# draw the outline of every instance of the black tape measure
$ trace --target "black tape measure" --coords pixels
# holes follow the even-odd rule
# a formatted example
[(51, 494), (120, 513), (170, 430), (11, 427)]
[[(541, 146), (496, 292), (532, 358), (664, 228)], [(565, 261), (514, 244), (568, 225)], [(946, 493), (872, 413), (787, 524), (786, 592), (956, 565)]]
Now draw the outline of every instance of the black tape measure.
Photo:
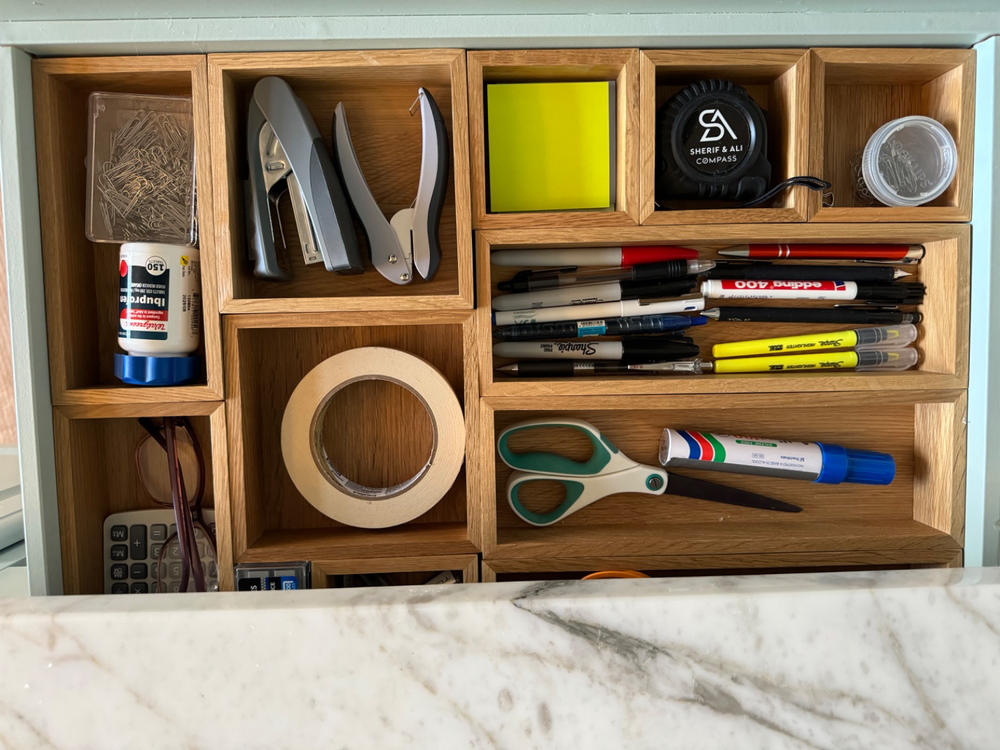
[(656, 196), (658, 200), (685, 199), (752, 201), (766, 193), (771, 177), (771, 165), (767, 158), (767, 126), (765, 113), (743, 88), (729, 81), (709, 79), (691, 84), (670, 98), (657, 112), (657, 157)]

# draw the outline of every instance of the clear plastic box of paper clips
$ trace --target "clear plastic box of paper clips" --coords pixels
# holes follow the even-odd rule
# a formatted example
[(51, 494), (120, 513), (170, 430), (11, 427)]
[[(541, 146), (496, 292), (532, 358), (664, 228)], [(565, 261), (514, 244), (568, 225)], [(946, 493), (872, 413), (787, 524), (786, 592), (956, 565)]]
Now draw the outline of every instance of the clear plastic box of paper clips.
[(197, 241), (195, 178), (195, 158), (191, 99), (186, 97), (95, 92), (89, 98), (88, 171), (86, 234), (91, 241), (120, 243), (130, 241), (160, 242), (193, 246)]

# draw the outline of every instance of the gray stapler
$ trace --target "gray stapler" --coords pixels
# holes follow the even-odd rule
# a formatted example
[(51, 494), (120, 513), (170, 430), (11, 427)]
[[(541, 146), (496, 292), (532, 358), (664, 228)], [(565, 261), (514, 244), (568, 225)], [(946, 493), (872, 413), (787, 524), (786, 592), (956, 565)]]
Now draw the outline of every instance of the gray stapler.
[(374, 267), (386, 278), (396, 284), (407, 284), (412, 280), (414, 266), (423, 279), (430, 279), (439, 267), (441, 250), (438, 235), (438, 226), (447, 185), (448, 163), (447, 135), (441, 114), (433, 98), (423, 87), (418, 92), (422, 124), (422, 157), (417, 194), (412, 207), (397, 211), (389, 222), (378, 206), (361, 171), (351, 140), (343, 104), (337, 103), (334, 118), (334, 150), (348, 195), (367, 235)]
[(247, 152), (250, 169), (245, 188), (247, 231), (250, 259), (257, 277), (280, 280), (290, 277), (279, 264), (275, 246), (270, 204), (278, 201), (283, 192), (280, 188), (283, 182), (287, 189), (301, 246), (306, 259), (322, 260), (328, 271), (361, 272), (364, 268), (350, 210), (332, 162), (325, 149), (319, 132), (308, 110), (283, 79), (271, 76), (257, 81), (249, 106), (247, 125)]

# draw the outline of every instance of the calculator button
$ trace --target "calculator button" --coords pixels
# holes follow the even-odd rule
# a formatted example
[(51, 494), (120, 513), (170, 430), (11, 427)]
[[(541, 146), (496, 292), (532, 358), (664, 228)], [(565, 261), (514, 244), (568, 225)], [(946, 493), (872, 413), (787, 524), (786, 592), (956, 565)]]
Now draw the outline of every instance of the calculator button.
[(143, 524), (136, 524), (131, 526), (130, 533), (130, 545), (131, 559), (136, 560), (144, 560), (147, 556), (147, 527)]
[(148, 568), (146, 563), (132, 563), (130, 571), (130, 577), (133, 579), (144, 579), (148, 577)]
[(111, 541), (120, 542), (126, 541), (128, 537), (128, 528), (124, 525), (113, 525), (111, 528), (110, 535)]
[(176, 524), (171, 524), (168, 529), (168, 537), (176, 534)]
[(154, 561), (159, 559), (160, 557), (163, 545), (162, 543), (152, 543), (150, 546), (150, 559)]
[(120, 581), (126, 579), (128, 576), (128, 565), (121, 563), (119, 564), (115, 564), (111, 566), (111, 579)]
[(129, 590), (128, 584), (123, 582), (117, 582), (112, 584), (111, 590), (112, 594), (127, 594)]
[(110, 558), (114, 561), (119, 561), (126, 560), (128, 556), (128, 545), (124, 544), (113, 544), (110, 549)]
[(172, 582), (169, 587), (169, 591), (172, 593), (177, 593), (180, 591), (180, 587), (179, 582)]
[(149, 585), (145, 582), (141, 581), (139, 582), (133, 582), (131, 585), (131, 593), (136, 594), (142, 594), (149, 593)]
[(177, 560), (181, 558), (179, 544), (176, 540), (168, 546), (167, 551), (166, 558), (170, 560)]
[(179, 579), (181, 576), (181, 571), (182, 567), (180, 562), (174, 562), (169, 564), (169, 577), (172, 579)]
[(166, 538), (167, 528), (165, 524), (152, 524), (150, 527), (150, 537), (151, 541), (163, 542)]

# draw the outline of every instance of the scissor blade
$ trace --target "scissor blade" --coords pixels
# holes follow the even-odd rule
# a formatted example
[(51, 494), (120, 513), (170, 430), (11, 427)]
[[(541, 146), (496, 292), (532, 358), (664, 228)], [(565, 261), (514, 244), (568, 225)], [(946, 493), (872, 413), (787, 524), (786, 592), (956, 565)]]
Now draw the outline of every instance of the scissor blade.
[(704, 480), (679, 475), (671, 472), (668, 476), (666, 493), (699, 499), (753, 508), (793, 513), (802, 511), (801, 507), (769, 497)]

